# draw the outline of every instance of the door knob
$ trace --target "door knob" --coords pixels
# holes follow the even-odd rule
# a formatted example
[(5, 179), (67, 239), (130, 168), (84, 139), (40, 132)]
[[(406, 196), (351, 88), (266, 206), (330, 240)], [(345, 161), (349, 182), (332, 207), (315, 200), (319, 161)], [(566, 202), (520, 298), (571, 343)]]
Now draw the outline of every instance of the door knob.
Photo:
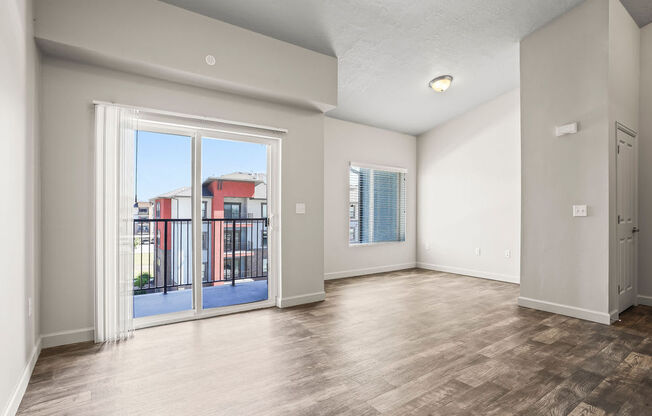
[(632, 233), (636, 233), (640, 232), (640, 229), (638, 227), (634, 227), (632, 230)]

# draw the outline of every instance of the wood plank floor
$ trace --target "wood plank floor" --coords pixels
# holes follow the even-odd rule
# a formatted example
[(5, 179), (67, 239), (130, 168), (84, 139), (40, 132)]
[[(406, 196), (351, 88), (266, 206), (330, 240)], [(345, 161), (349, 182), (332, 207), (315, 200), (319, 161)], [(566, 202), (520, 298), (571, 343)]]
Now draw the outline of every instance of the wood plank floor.
[(562, 415), (652, 415), (652, 308), (641, 306), (628, 310), (617, 325), (606, 326), (516, 306), (517, 285), (416, 269), (326, 282), (326, 302), (283, 310), (271, 309), (140, 330), (130, 342), (101, 346), (85, 343), (43, 350), (19, 410), (20, 415), (78, 414), (87, 415)]

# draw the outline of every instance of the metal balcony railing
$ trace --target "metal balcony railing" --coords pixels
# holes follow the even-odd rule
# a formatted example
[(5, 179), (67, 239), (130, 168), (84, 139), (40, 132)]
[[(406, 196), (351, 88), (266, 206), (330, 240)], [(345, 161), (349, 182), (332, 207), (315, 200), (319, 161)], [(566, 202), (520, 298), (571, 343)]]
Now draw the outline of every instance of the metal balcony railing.
[[(191, 287), (193, 279), (192, 248), (192, 219), (134, 219), (134, 295), (172, 291)], [(233, 286), (238, 279), (266, 279), (268, 275), (267, 268), (268, 255), (267, 242), (268, 218), (209, 219), (203, 218), (201, 229), (201, 273), (203, 286), (213, 286), (230, 282)]]

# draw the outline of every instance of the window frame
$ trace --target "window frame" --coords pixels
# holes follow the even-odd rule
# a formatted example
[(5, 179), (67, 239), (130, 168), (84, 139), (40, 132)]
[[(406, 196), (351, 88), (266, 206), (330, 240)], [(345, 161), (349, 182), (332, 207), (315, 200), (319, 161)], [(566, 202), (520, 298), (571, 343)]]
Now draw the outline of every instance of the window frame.
[[(347, 166), (347, 202), (346, 206), (347, 226), (347, 241), (349, 247), (364, 247), (382, 245), (388, 245), (405, 244), (408, 240), (408, 207), (409, 203), (408, 198), (408, 169), (406, 168), (394, 166), (360, 162), (350, 161)], [(351, 219), (349, 215), (349, 211), (351, 203), (350, 194), (350, 172), (352, 167), (365, 168), (390, 172), (403, 173), (405, 180), (405, 193), (404, 197), (405, 201), (405, 222), (404, 239), (395, 241), (385, 241), (361, 243), (350, 242), (350, 223)], [(359, 222), (360, 213), (356, 213), (356, 220)], [(357, 205), (359, 206), (359, 201)]]
[[(235, 202), (225, 201), (224, 204), (224, 218), (227, 219), (243, 219), (242, 216), (242, 203), (240, 202)], [(227, 204), (230, 208), (230, 214), (232, 214), (233, 210), (232, 206), (238, 206), (238, 217), (227, 217), (226, 214), (226, 208)]]

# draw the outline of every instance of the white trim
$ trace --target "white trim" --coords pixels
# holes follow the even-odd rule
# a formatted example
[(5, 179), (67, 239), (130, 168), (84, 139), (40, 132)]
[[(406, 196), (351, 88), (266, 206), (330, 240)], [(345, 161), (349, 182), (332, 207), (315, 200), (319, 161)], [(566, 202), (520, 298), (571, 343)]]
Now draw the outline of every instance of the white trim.
[(199, 120), (225, 124), (242, 127), (246, 127), (282, 133), (288, 133), (287, 129), (269, 126), (243, 122), (221, 119), (207, 116), (195, 115), (164, 110), (129, 105), (103, 101), (94, 100), (92, 104), (111, 105), (118, 107), (162, 115), (185, 118), (195, 120)]
[(356, 167), (366, 168), (386, 171), (402, 173), (408, 173), (408, 169), (400, 167), (392, 166), (386, 166), (377, 164), (365, 163), (361, 163), (350, 161), (349, 163), (349, 167), (355, 166)]
[(26, 390), (33, 371), (41, 351), (42, 345), (41, 338), (39, 337), (36, 344), (33, 349), (29, 360), (8, 402), (6, 407), (2, 412), (2, 416), (12, 416), (16, 414)]
[(518, 305), (525, 307), (568, 316), (575, 318), (591, 321), (607, 325), (611, 324), (611, 317), (609, 313), (595, 311), (577, 307), (551, 302), (523, 297), (518, 297)]
[(400, 241), (396, 240), (398, 241), (383, 241), (368, 243), (352, 243), (350, 241), (348, 246), (351, 248), (358, 247), (370, 247), (386, 245), (400, 245), (407, 244), (407, 241), (404, 240)]
[(278, 305), (276, 305), (280, 308), (285, 308), (295, 306), (323, 301), (325, 300), (325, 291), (310, 293), (309, 294), (293, 296), (284, 298), (279, 298)]
[(324, 280), (333, 280), (342, 278), (360, 276), (377, 273), (386, 272), (409, 269), (416, 267), (416, 263), (414, 261), (413, 263), (409, 263), (389, 265), (372, 267), (368, 268), (356, 269), (334, 272), (324, 273)]
[(139, 118), (139, 130), (160, 129), (167, 131), (166, 129), (170, 129), (169, 131), (173, 131), (177, 130), (184, 131), (201, 131), (209, 134), (203, 134), (204, 137), (210, 134), (220, 134), (235, 135), (237, 141), (241, 137), (251, 137), (260, 139), (275, 140), (279, 140), (281, 137), (275, 136), (264, 135), (246, 132), (242, 132), (235, 130), (229, 130), (207, 127), (195, 126), (184, 124), (170, 122), (150, 120), (146, 118), (142, 119)]
[(641, 305), (652, 306), (652, 296), (648, 296), (642, 295), (639, 294), (637, 297), (638, 304)]
[(93, 327), (85, 328), (70, 330), (59, 331), (48, 334), (44, 334), (41, 336), (43, 348), (48, 348), (63, 345), (76, 343), (90, 341), (94, 341), (94, 333), (95, 331)]
[(516, 284), (520, 284), (520, 277), (518, 276), (509, 275), (491, 272), (483, 271), (443, 265), (433, 264), (422, 262), (417, 262), (416, 266), (420, 268), (437, 271), (457, 274), (474, 277)]

